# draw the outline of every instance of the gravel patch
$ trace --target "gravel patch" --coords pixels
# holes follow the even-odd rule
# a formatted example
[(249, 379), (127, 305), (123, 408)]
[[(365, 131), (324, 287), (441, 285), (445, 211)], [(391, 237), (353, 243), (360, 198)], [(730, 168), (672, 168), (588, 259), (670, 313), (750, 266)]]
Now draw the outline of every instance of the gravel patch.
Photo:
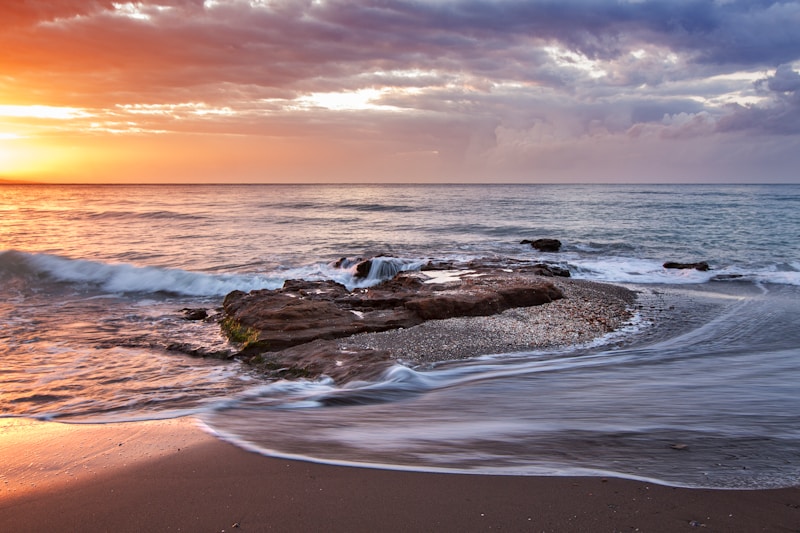
[(463, 317), (429, 321), (414, 327), (377, 333), (360, 334), (343, 339), (337, 343), (340, 349), (368, 349), (389, 351), (395, 359), (411, 365), (418, 365), (442, 361), (463, 359), (484, 355), (561, 347), (589, 342), (629, 323), (633, 315), (636, 293), (623, 287), (580, 280), (548, 278), (563, 291), (565, 298), (539, 306), (510, 309), (498, 315), (474, 317)]

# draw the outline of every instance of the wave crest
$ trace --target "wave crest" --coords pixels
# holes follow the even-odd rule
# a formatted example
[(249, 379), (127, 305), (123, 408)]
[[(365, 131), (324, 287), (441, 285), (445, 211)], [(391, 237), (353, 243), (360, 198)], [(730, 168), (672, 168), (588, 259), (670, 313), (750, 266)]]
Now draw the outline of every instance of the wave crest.
[(278, 289), (289, 279), (300, 279), (312, 281), (332, 280), (344, 285), (349, 289), (374, 285), (395, 275), (400, 271), (418, 268), (422, 262), (396, 258), (375, 258), (369, 273), (365, 277), (358, 275), (355, 268), (337, 268), (326, 263), (321, 263), (262, 273), (209, 273), (154, 266), (139, 266), (127, 263), (110, 263), (102, 261), (70, 258), (53, 254), (20, 252), (15, 250), (0, 251), (0, 279), (23, 279), (29, 284), (40, 284), (49, 282), (75, 284), (110, 293), (120, 294), (135, 293), (159, 293), (198, 297), (223, 296), (234, 290)]
[(264, 277), (252, 275), (213, 274), (150, 266), (140, 266), (124, 263), (107, 263), (99, 261), (69, 258), (52, 254), (19, 252), (13, 251), (0, 252), (0, 276), (25, 278), (34, 282), (48, 281), (77, 284), (112, 293), (162, 293), (192, 296), (220, 296), (237, 289), (269, 288), (276, 282)]

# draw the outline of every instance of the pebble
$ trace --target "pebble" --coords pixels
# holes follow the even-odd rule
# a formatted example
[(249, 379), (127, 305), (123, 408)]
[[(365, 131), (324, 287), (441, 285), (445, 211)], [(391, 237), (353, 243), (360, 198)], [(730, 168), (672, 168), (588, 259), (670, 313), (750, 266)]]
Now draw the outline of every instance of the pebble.
[(589, 342), (619, 328), (632, 320), (635, 293), (623, 287), (580, 280), (559, 280), (554, 283), (564, 292), (565, 298), (539, 306), (510, 309), (498, 315), (475, 317), (463, 317), (429, 321), (411, 328), (356, 335), (342, 340), (338, 345), (344, 349), (363, 348), (389, 351), (395, 359), (414, 365), (461, 359), (492, 354), (509, 353), (567, 346)]

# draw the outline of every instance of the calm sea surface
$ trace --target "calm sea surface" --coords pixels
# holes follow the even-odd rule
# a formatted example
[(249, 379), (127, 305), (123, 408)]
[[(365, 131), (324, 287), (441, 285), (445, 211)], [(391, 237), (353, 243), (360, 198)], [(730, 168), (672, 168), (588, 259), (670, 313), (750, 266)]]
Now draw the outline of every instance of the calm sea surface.
[[(616, 475), (684, 486), (739, 488), (797, 485), (800, 471), (800, 186), (578, 186), (535, 185), (457, 186), (24, 186), (0, 185), (0, 415), (89, 423), (196, 415), (223, 438), (261, 453), (336, 463), (410, 469), (483, 473)], [(418, 264), (428, 259), (550, 261), (569, 269), (573, 277), (624, 284), (669, 310), (654, 318), (643, 311), (623, 330), (592, 345), (557, 351), (504, 354), (422, 370), (396, 366), (380, 381), (336, 387), (329, 382), (266, 382), (237, 363), (187, 356), (185, 352), (229, 349), (214, 323), (185, 321), (182, 308), (217, 308), (228, 291), (280, 287), (286, 279), (334, 279), (353, 287), (349, 272), (329, 266), (340, 257), (366, 257), (384, 253)], [(565, 243), (560, 254), (539, 253), (519, 240), (553, 237)], [(710, 263), (710, 272), (663, 269), (667, 260)]]

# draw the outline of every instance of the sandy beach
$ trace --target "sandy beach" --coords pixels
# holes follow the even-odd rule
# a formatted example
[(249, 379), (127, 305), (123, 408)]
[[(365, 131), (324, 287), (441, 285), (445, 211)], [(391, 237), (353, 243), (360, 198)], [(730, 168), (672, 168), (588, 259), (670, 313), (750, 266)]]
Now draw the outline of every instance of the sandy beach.
[(612, 478), (528, 477), (436, 474), (332, 466), (270, 458), (239, 449), (203, 431), (192, 418), (102, 425), (68, 425), (7, 418), (0, 423), (0, 491), (0, 531), (318, 531), (622, 531), (798, 531), (800, 527), (800, 488), (753, 491), (723, 491), (682, 489)]

